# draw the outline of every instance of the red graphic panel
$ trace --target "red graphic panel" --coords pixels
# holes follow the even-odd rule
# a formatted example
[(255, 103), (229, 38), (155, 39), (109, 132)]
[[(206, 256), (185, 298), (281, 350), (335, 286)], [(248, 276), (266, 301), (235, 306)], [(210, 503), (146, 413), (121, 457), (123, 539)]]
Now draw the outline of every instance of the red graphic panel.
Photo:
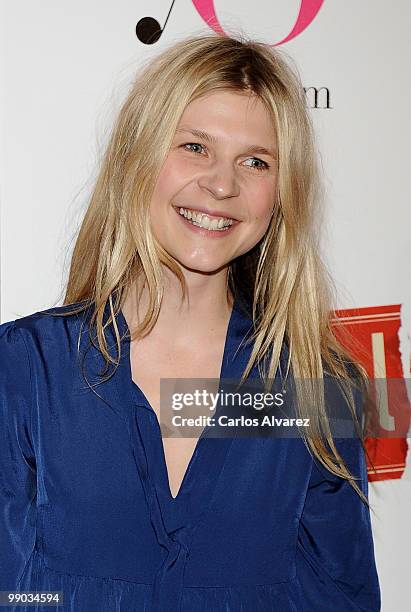
[[(407, 435), (410, 423), (409, 400), (405, 383), (399, 347), (399, 332), (401, 323), (400, 304), (395, 305), (368, 307), (335, 311), (336, 317), (335, 322), (340, 321), (334, 328), (335, 334), (356, 360), (365, 367), (370, 378), (383, 385), (385, 389), (378, 401), (378, 435), (364, 439), (366, 448), (375, 469), (374, 471), (367, 459), (369, 481), (377, 481), (401, 478), (405, 468), (408, 450)], [(356, 342), (351, 344), (346, 338), (352, 335)]]

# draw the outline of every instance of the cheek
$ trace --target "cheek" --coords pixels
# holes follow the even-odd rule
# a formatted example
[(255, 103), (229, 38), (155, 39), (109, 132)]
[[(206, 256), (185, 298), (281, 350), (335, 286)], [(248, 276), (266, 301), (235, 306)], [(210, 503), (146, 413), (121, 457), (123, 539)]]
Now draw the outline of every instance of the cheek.
[(270, 225), (272, 217), (272, 210), (275, 196), (274, 194), (274, 190), (270, 189), (268, 193), (267, 190), (261, 190), (257, 193), (253, 194), (253, 199), (248, 200), (253, 204), (249, 206), (247, 222), (243, 236), (244, 242), (242, 246), (245, 251), (247, 251), (260, 241), (266, 233)]
[(249, 218), (252, 223), (265, 225), (271, 220), (271, 215), (275, 200), (275, 183), (271, 182), (265, 182), (258, 186), (248, 195), (247, 199), (250, 204), (249, 211)]
[(182, 188), (187, 177), (187, 167), (183, 164), (171, 158), (168, 158), (162, 168), (157, 179), (157, 180), (153, 195), (153, 200), (156, 201), (166, 198), (170, 198), (174, 195)]
[(170, 191), (174, 182), (172, 176), (168, 167), (163, 167), (157, 179), (155, 187), (153, 193), (153, 206), (156, 207)]

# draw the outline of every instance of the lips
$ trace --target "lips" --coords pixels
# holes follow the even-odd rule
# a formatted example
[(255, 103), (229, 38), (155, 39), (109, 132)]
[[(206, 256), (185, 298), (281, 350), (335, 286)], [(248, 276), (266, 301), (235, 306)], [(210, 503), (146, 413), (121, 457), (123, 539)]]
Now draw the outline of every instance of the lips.
[(173, 206), (173, 210), (174, 209), (180, 221), (188, 231), (193, 233), (193, 234), (213, 241), (216, 240), (220, 240), (229, 235), (233, 232), (239, 223), (239, 221), (230, 221), (229, 225), (219, 228), (212, 229), (204, 227), (189, 219), (180, 213), (180, 206), (177, 210), (177, 207)]
[(202, 213), (206, 215), (211, 219), (218, 219), (220, 218), (231, 219), (235, 222), (239, 221), (227, 212), (216, 210), (211, 211), (211, 210), (205, 208), (201, 208), (174, 205), (174, 207), (178, 212), (182, 207), (186, 210), (191, 210), (198, 213)]

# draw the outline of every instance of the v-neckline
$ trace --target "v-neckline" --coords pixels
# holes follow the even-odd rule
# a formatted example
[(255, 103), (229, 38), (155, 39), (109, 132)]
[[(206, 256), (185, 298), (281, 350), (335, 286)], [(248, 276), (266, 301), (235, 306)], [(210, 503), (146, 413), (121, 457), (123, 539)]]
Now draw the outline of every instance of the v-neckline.
[[(167, 494), (171, 502), (177, 503), (182, 497), (186, 487), (186, 483), (195, 461), (199, 453), (200, 444), (203, 444), (204, 434), (208, 428), (204, 427), (196, 442), (193, 452), (187, 465), (175, 498), (172, 494), (170, 483), (169, 474), (160, 424), (158, 417), (145, 394), (138, 384), (132, 379), (130, 331), (121, 307), (118, 312), (118, 318), (122, 328), (121, 335), (127, 331), (126, 353), (124, 357), (127, 370), (127, 377), (130, 384), (132, 394), (138, 406), (147, 409), (153, 416), (160, 440), (162, 468), (165, 475), (167, 487)], [(218, 391), (220, 390), (222, 379), (223, 381), (225, 372), (232, 331), (236, 314), (238, 317), (238, 304), (236, 299), (234, 299), (230, 315), (225, 337), (223, 353), (220, 370)]]

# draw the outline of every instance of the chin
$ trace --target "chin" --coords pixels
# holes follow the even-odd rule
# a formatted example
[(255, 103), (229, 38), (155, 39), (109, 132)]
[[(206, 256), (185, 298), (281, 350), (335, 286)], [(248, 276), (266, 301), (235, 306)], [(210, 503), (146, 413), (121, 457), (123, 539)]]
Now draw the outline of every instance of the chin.
[(196, 272), (200, 273), (209, 274), (215, 273), (219, 271), (229, 264), (225, 262), (207, 261), (201, 261), (195, 258), (191, 260), (187, 258), (181, 258), (173, 256), (180, 265), (187, 270)]

